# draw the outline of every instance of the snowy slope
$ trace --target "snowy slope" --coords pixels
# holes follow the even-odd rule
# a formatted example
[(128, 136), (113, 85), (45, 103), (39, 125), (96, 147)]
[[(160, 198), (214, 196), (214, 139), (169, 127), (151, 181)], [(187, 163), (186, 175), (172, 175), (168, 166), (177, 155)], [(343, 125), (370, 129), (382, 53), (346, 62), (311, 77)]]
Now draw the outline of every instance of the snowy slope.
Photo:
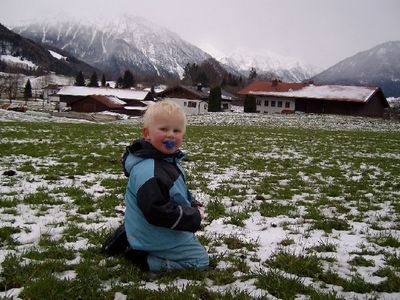
[(313, 79), (315, 83), (328, 84), (340, 84), (367, 85), (378, 86), (382, 88), (386, 96), (396, 97), (400, 97), (400, 41), (393, 41), (384, 43), (362, 52), (356, 54), (347, 58), (321, 73), (315, 76)]
[(182, 76), (184, 67), (187, 63), (200, 62), (210, 57), (207, 53), (183, 40), (176, 34), (142, 18), (125, 15), (118, 18), (100, 22), (67, 20), (48, 20), (37, 23), (14, 27), (14, 31), (24, 36), (62, 49), (92, 65), (97, 67), (114, 76), (118, 76), (127, 69), (143, 74), (155, 76), (170, 76), (175, 77)]
[(87, 73), (96, 71), (96, 69), (56, 48), (48, 49), (41, 44), (25, 38), (10, 30), (6, 27), (0, 24), (0, 60), (2, 65), (1, 70), (5, 70), (7, 66), (14, 73), (18, 72), (26, 74), (31, 74), (34, 72), (38, 72), (42, 75), (45, 71), (50, 72), (55, 72), (59, 74), (70, 75), (76, 74), (80, 70)]
[(223, 64), (238, 70), (246, 76), (251, 68), (255, 68), (258, 74), (267, 73), (273, 73), (280, 77), (283, 81), (290, 82), (300, 82), (310, 78), (322, 70), (316, 68), (318, 67), (303, 64), (302, 62), (294, 58), (282, 56), (269, 51), (257, 52), (251, 52), (247, 50), (236, 50), (236, 51), (227, 56), (221, 58), (220, 61)]

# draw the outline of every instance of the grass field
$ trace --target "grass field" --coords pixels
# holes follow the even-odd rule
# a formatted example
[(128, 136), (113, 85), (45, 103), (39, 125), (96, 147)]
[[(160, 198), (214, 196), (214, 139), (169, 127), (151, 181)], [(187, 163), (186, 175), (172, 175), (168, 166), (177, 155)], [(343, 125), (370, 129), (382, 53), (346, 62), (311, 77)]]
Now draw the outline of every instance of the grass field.
[[(45, 299), (112, 299), (125, 296), (132, 299), (400, 299), (400, 124), (382, 120), (329, 116), (267, 116), (235, 114), (210, 114), (190, 118), (183, 150), (188, 155), (184, 165), (189, 186), (197, 199), (203, 201), (206, 207), (204, 227), (197, 235), (210, 254), (211, 266), (207, 271), (168, 272), (155, 275), (143, 273), (120, 257), (105, 257), (98, 252), (106, 235), (121, 222), (126, 179), (121, 170), (120, 158), (126, 145), (133, 139), (140, 137), (141, 119), (106, 124), (55, 122), (51, 120), (0, 121), (0, 246), (0, 299)], [(7, 170), (17, 171), (14, 176), (4, 175)]]

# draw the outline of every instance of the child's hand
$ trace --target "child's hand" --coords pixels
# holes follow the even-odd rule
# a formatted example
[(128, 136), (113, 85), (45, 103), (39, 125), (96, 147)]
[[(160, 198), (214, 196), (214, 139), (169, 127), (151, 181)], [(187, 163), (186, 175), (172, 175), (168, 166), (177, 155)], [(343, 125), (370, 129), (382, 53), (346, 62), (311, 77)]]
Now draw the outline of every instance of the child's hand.
[(201, 206), (197, 206), (199, 207), (196, 207), (199, 211), (200, 212), (201, 220), (205, 219), (204, 218), (204, 214), (205, 208)]
[(200, 202), (194, 199), (192, 199), (192, 201), (191, 206), (194, 207), (203, 207), (203, 204)]

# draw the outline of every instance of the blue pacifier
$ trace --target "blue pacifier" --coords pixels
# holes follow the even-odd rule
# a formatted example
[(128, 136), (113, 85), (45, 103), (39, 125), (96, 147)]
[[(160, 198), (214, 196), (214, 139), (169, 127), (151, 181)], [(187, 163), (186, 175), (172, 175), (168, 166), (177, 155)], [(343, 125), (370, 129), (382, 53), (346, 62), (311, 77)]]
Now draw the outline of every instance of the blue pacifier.
[(175, 141), (171, 140), (167, 140), (163, 142), (163, 143), (167, 149), (172, 149), (174, 148), (176, 144)]

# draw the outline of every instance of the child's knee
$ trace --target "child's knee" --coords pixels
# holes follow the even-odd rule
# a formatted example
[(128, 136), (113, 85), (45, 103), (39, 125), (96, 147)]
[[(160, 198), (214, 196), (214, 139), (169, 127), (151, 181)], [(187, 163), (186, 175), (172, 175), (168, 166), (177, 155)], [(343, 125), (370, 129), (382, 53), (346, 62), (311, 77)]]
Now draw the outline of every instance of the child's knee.
[(207, 252), (205, 250), (204, 252), (198, 260), (198, 266), (196, 266), (200, 269), (204, 269), (208, 268), (209, 264), (209, 256)]

